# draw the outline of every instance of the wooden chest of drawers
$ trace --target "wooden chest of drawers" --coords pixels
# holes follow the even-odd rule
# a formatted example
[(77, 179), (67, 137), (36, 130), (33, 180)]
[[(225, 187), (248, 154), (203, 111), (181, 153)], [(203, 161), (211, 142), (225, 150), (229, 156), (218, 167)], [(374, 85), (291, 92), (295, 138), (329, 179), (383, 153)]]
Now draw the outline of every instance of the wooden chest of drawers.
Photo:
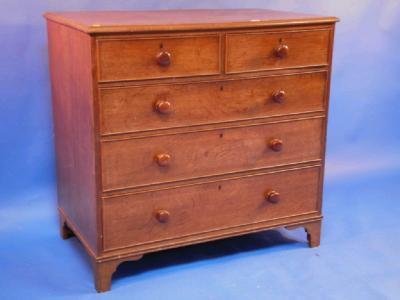
[(329, 85), (335, 18), (262, 10), (187, 10), (181, 11), (123, 12), (79, 12), (47, 13), (50, 63), (57, 158), (58, 198), (62, 238), (77, 235), (93, 260), (96, 287), (99, 292), (110, 289), (111, 276), (121, 262), (138, 259), (150, 252), (279, 227), (293, 228), (304, 227), (311, 247), (320, 245), (321, 206)]

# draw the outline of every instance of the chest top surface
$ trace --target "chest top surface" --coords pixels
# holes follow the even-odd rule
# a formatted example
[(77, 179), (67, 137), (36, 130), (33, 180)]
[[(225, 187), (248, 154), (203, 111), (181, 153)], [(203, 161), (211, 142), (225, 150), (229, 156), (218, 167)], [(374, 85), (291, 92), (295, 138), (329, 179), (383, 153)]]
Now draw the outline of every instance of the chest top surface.
[(146, 32), (151, 31), (194, 30), (213, 30), (229, 28), (253, 28), (269, 26), (294, 25), (327, 24), (336, 22), (338, 19), (334, 17), (326, 17), (308, 14), (287, 12), (263, 9), (198, 9), (194, 10), (170, 10), (136, 11), (94, 11), (64, 12), (49, 12), (44, 15), (48, 19), (69, 26), (88, 33)]

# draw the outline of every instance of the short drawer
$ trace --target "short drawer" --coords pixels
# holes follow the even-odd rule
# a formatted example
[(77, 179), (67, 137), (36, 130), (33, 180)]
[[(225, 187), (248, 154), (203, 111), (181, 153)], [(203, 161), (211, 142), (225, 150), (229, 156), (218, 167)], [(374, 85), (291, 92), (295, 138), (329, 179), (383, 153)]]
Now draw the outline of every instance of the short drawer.
[(292, 68), (327, 65), (328, 61), (330, 34), (330, 30), (319, 30), (317, 31), (302, 31), (266, 33), (265, 32), (228, 34), (226, 38), (226, 72), (231, 73), (257, 71), (277, 69)]
[(324, 100), (326, 81), (326, 72), (318, 72), (292, 75), (210, 82), (167, 85), (163, 84), (120, 88), (108, 88), (100, 90), (101, 124), (101, 134), (112, 134), (196, 125), (225, 122), (316, 111), (322, 111), (324, 107)]
[(268, 174), (259, 174), (251, 176), (189, 186), (103, 199), (103, 209), (104, 247), (106, 251), (124, 247), (141, 245), (158, 241), (184, 237), (207, 232), (209, 236), (221, 229), (305, 214), (318, 212), (319, 186), (320, 167), (310, 167), (302, 169), (286, 171)]
[(97, 41), (98, 55), (98, 81), (113, 81), (134, 80), (155, 78), (178, 77), (219, 74), (220, 70), (220, 38), (218, 34), (187, 37), (168, 37), (146, 38), (118, 39), (101, 39)]
[(321, 141), (323, 118), (310, 119), (286, 122), (201, 131), (150, 137), (103, 141), (101, 145), (102, 165), (102, 181), (104, 190), (109, 190), (160, 183), (248, 170), (319, 159), (321, 158)]

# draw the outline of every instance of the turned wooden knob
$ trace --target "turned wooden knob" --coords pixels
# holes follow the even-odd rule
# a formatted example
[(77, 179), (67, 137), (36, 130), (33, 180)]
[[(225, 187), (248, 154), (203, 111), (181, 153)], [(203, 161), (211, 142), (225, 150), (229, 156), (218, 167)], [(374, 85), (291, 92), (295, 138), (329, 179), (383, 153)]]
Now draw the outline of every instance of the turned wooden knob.
[(170, 217), (170, 213), (166, 210), (160, 209), (161, 210), (157, 210), (155, 214), (156, 219), (161, 223), (164, 223), (168, 222)]
[(279, 90), (275, 91), (272, 95), (272, 99), (273, 97), (274, 102), (280, 103), (284, 102), (285, 97), (286, 93), (284, 90)]
[(172, 105), (169, 101), (165, 100), (157, 100), (154, 105), (155, 109), (158, 113), (165, 114), (171, 113), (172, 111)]
[(280, 44), (275, 50), (275, 53), (278, 58), (284, 58), (288, 55), (289, 49), (288, 45), (284, 44)]
[(270, 190), (265, 193), (265, 197), (267, 201), (272, 203), (275, 204), (279, 202), (280, 200), (280, 195), (277, 191), (271, 190)]
[(168, 166), (169, 165), (171, 160), (171, 156), (169, 154), (165, 153), (159, 153), (161, 154), (157, 154), (154, 158), (158, 165), (164, 167)]
[(283, 142), (282, 140), (277, 138), (274, 138), (269, 141), (269, 146), (273, 151), (277, 152), (281, 151), (283, 146)]
[(158, 53), (156, 57), (156, 58), (158, 65), (165, 67), (170, 65), (171, 63), (171, 54), (167, 51), (163, 51), (159, 53)]

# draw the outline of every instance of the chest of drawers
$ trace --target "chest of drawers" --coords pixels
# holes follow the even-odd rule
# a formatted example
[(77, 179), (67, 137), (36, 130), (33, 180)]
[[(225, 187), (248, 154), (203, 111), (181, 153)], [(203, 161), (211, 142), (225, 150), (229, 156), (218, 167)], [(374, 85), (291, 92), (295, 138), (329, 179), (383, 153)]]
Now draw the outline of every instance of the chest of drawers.
[(323, 174), (331, 63), (335, 18), (254, 9), (250, 10), (193, 10), (134, 12), (78, 12), (46, 13), (48, 32), (57, 161), (58, 195), (61, 234), (64, 239), (75, 235), (82, 243), (93, 261), (96, 289), (101, 292), (110, 289), (112, 274), (121, 262), (140, 259), (146, 253), (279, 227), (305, 227), (310, 247), (319, 246), (320, 235)]

